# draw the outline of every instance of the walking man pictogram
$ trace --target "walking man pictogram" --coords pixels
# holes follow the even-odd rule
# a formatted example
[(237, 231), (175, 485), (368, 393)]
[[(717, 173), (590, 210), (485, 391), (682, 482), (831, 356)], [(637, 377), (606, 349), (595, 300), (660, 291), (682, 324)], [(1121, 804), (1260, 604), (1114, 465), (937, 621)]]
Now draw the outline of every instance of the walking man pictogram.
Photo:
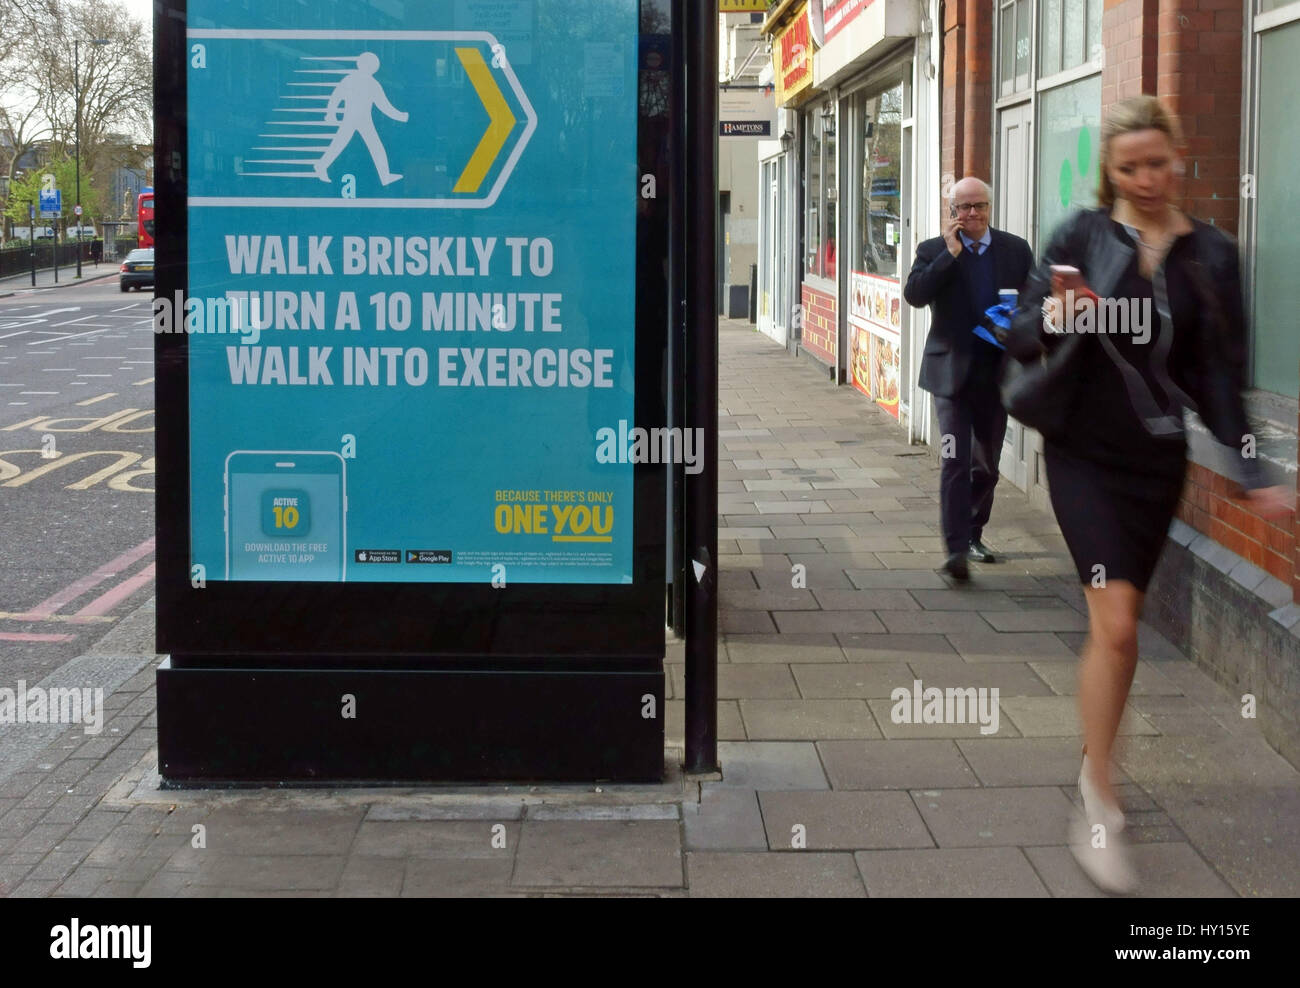
[(315, 174), (323, 182), (329, 182), (328, 169), (359, 132), (369, 151), (381, 182), (386, 187), (404, 176), (390, 171), (387, 154), (374, 126), (371, 110), (376, 109), (391, 119), (404, 123), (409, 120), (409, 113), (397, 110), (389, 101), (382, 86), (374, 77), (381, 60), (370, 51), (357, 56), (356, 70), (349, 72), (338, 83), (330, 97), (325, 116), (327, 123), (340, 125), (327, 150), (314, 167)]

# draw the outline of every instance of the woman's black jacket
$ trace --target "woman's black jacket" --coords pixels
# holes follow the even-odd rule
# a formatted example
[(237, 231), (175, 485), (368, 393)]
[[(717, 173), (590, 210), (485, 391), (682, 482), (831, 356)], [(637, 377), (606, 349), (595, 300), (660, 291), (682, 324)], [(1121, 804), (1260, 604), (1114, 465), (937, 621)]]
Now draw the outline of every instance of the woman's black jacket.
[[(1219, 442), (1235, 451), (1238, 478), (1247, 489), (1265, 486), (1257, 459), (1241, 455), (1249, 429), (1242, 399), (1246, 353), (1246, 323), (1237, 244), (1219, 229), (1193, 218), (1192, 249), (1170, 254), (1167, 263), (1187, 265), (1190, 283), (1198, 286), (1197, 326), (1176, 326), (1177, 333), (1193, 332), (1196, 358), (1188, 372), (1187, 390), (1202, 421)], [(1111, 218), (1106, 208), (1071, 213), (1055, 232), (1040, 264), (1031, 271), (1006, 340), (1008, 355), (1026, 362), (1059, 345), (1079, 347), (1090, 342), (1085, 338), (1043, 332), (1042, 305), (1051, 290), (1051, 264), (1067, 264), (1079, 268), (1087, 285), (1101, 298), (1109, 298), (1126, 271), (1135, 250), (1129, 237)]]

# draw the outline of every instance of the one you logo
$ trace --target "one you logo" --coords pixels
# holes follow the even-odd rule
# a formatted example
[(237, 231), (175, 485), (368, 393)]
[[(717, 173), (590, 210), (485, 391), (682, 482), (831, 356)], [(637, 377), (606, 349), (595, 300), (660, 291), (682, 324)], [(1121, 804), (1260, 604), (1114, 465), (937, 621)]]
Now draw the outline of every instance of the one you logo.
[(192, 142), (204, 148), (209, 167), (194, 170), (190, 183), (190, 206), (263, 206), (371, 208), (487, 208), (497, 200), (537, 127), (538, 119), (505, 50), (492, 34), (481, 31), (384, 32), (270, 31), (196, 27), (187, 33), (192, 50), (203, 50), (191, 60), (188, 78)]
[(54, 959), (83, 960), (88, 959), (130, 959), (134, 968), (148, 968), (151, 963), (151, 925), (82, 925), (77, 917), (73, 917), (68, 925), (57, 925), (51, 928), (50, 956)]

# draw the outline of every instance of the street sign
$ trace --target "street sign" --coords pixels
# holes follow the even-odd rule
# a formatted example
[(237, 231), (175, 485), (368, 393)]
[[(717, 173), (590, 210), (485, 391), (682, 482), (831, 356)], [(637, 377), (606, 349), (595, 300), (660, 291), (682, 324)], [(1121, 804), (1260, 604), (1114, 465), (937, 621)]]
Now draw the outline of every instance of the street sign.
[(29, 204), (29, 220), (34, 220), (36, 215), (36, 208), (34, 204)]
[(775, 106), (771, 93), (765, 90), (734, 89), (720, 91), (718, 99), (719, 125), (719, 136), (723, 138), (770, 138), (773, 134), (773, 122), (775, 115)]
[(61, 216), (61, 190), (56, 189), (48, 190), (43, 189), (39, 194), (39, 207), (42, 218), (57, 218)]
[(83, 211), (81, 205), (76, 205), (74, 208), (74, 212), (75, 216), (80, 217)]

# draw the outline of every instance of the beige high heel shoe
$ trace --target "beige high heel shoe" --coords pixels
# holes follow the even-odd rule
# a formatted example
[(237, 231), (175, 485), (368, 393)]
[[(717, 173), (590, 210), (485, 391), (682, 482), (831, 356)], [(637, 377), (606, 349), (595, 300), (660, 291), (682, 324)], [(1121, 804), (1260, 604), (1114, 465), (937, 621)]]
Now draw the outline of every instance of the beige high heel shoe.
[(1078, 784), (1086, 815), (1089, 821), (1104, 824), (1111, 833), (1121, 833), (1125, 826), (1125, 816), (1117, 805), (1107, 805), (1097, 792), (1091, 780), (1088, 770), (1089, 766), (1086, 744), (1082, 750), (1082, 761)]
[(1074, 812), (1069, 829), (1070, 850), (1083, 871), (1098, 888), (1110, 893), (1127, 894), (1134, 892), (1138, 886), (1138, 877), (1132, 865), (1127, 843), (1120, 833), (1124, 826), (1124, 817), (1118, 807), (1109, 807), (1099, 799), (1087, 775), (1086, 745), (1080, 776), (1080, 790), (1084, 805), (1083, 812)]

